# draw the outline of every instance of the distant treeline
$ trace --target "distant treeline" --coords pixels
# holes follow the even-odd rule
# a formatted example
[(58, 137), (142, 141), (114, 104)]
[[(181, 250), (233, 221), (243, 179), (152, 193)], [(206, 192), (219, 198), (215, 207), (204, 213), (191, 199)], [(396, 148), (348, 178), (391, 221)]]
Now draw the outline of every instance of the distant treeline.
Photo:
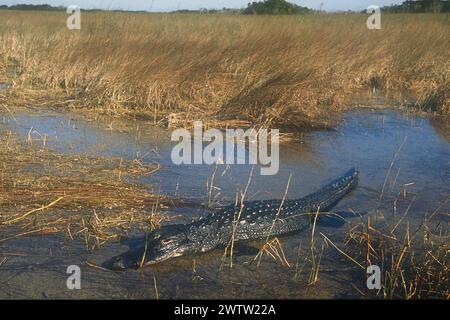
[(450, 12), (450, 2), (446, 0), (445, 1), (441, 0), (419, 0), (417, 1), (405, 1), (399, 5), (394, 5), (383, 7), (382, 11), (394, 13), (431, 13)]
[[(19, 4), (10, 6), (4, 5), (0, 5), (0, 9), (18, 10), (33, 10), (38, 11), (42, 10), (47, 11), (65, 11), (67, 7), (63, 6), (57, 6), (57, 7), (46, 4), (35, 5), (29, 4)], [(218, 13), (241, 13), (242, 9), (231, 9), (227, 8), (219, 9), (210, 9), (202, 8), (198, 10), (192, 10), (184, 9), (173, 11), (171, 12), (176, 13), (213, 13), (211, 14)], [(142, 13), (147, 11), (139, 10), (126, 10), (116, 9), (112, 10), (94, 9), (83, 9), (83, 11), (104, 11), (125, 12), (129, 12)]]
[(16, 4), (18, 5), (13, 5), (9, 6), (5, 5), (0, 5), (0, 9), (20, 10), (37, 10), (56, 11), (62, 11), (66, 10), (66, 7), (60, 6), (56, 7), (46, 4), (35, 5), (27, 4)]
[(230, 14), (239, 14), (243, 11), (240, 9), (225, 8), (219, 9), (212, 9), (203, 8), (196, 10), (182, 9), (174, 11), (171, 12), (174, 13), (183, 13), (212, 14), (221, 14), (225, 13)]
[(247, 8), (242, 11), (243, 14), (299, 14), (308, 13), (314, 10), (294, 4), (288, 2), (284, 0), (266, 0), (261, 2), (253, 2), (248, 4)]
[[(233, 9), (229, 8), (217, 9), (207, 9), (203, 8), (198, 10), (182, 10), (172, 11), (175, 13), (204, 13), (213, 14), (224, 13), (245, 14), (249, 15), (254, 14), (258, 15), (263, 14), (301, 14), (315, 12), (314, 10), (291, 3), (284, 0), (266, 0), (256, 2), (248, 3), (247, 8), (243, 9)], [(450, 1), (446, 0), (409, 0), (404, 2), (401, 4), (382, 7), (382, 12), (399, 13), (431, 13), (450, 12)], [(5, 5), (0, 5), (0, 9), (19, 10), (34, 10), (57, 11), (65, 11), (67, 7), (61, 6), (57, 6), (57, 7), (46, 4), (33, 5), (31, 4), (18, 4), (9, 6)], [(99, 9), (84, 10), (87, 11), (104, 11)], [(126, 10), (109, 10), (112, 11), (128, 11)], [(135, 12), (145, 12), (143, 11), (132, 11)]]
[[(264, 0), (266, 1), (248, 3), (248, 7), (244, 10), (240, 9), (232, 9), (228, 8), (218, 9), (207, 9), (203, 8), (198, 10), (179, 10), (173, 12), (175, 13), (203, 13), (214, 14), (218, 13), (253, 14), (298, 14), (312, 12), (312, 10), (308, 8), (299, 6), (288, 2), (284, 0)], [(63, 11), (67, 8), (60, 6), (56, 7), (46, 4), (37, 5), (25, 4), (19, 4), (10, 6), (4, 5), (0, 5), (0, 9), (21, 10), (35, 10), (58, 11)], [(100, 10), (84, 10), (87, 11), (102, 11)], [(123, 11), (121, 10), (111, 10), (114, 11)]]

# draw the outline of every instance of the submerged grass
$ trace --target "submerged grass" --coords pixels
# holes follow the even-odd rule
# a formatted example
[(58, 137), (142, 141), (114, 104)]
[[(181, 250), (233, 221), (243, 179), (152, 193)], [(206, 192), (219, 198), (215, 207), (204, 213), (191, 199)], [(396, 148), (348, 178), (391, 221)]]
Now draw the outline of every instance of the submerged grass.
[(0, 226), (1, 234), (0, 243), (23, 235), (56, 233), (54, 232), (66, 233), (70, 239), (78, 235), (85, 239), (86, 246), (90, 249), (127, 232), (134, 228), (150, 230), (157, 226), (164, 217), (158, 211), (160, 204), (166, 200), (138, 183), (136, 178), (141, 175), (152, 174), (159, 166), (144, 166), (140, 162), (115, 158), (99, 158), (79, 155), (75, 156), (59, 154), (48, 149), (41, 141), (22, 141), (15, 135), (10, 132), (1, 132), (0, 141), (3, 147), (0, 152), (1, 179), (0, 184)]
[(303, 127), (322, 127), (332, 125), (356, 92), (362, 89), (381, 90), (389, 93), (407, 90), (417, 95), (419, 104), (423, 109), (443, 113), (450, 112), (448, 93), (450, 64), (447, 55), (450, 49), (448, 14), (383, 14), (382, 30), (366, 29), (366, 15), (354, 14), (335, 14), (288, 16), (259, 16), (117, 13), (112, 12), (82, 13), (82, 28), (79, 32), (66, 30), (66, 14), (58, 12), (17, 12), (0, 10), (0, 77), (11, 86), (0, 97), (0, 103), (42, 106), (59, 106), (63, 108), (88, 108), (94, 111), (120, 115), (133, 115), (144, 116), (156, 123), (172, 126), (189, 126), (194, 119), (221, 125), (245, 125), (278, 127), (290, 131)]

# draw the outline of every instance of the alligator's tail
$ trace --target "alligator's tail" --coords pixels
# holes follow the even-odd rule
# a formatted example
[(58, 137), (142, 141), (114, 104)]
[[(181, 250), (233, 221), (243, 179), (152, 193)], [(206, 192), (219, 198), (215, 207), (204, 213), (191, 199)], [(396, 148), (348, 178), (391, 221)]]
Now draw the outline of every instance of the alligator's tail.
[(332, 181), (319, 190), (311, 194), (304, 198), (306, 202), (311, 204), (310, 208), (309, 208), (311, 212), (318, 211), (328, 211), (335, 205), (347, 194), (353, 189), (355, 188), (358, 182), (358, 177), (359, 173), (354, 167), (346, 173), (341, 177)]

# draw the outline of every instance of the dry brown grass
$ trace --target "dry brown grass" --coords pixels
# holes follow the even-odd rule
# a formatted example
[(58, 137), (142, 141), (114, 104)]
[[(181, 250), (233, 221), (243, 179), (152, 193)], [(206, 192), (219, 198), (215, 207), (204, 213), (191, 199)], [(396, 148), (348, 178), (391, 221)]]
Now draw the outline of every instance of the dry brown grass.
[(194, 118), (209, 121), (225, 121), (238, 119), (252, 125), (281, 127), (287, 130), (302, 127), (320, 127), (335, 124), (337, 113), (341, 112), (359, 89), (382, 89), (388, 91), (409, 90), (418, 96), (424, 108), (445, 113), (450, 111), (448, 92), (450, 63), (448, 57), (450, 47), (448, 14), (383, 15), (382, 30), (372, 31), (366, 29), (366, 15), (346, 14), (291, 16), (264, 16), (165, 14), (101, 13), (82, 13), (82, 31), (70, 31), (65, 28), (67, 14), (55, 12), (22, 12), (0, 11), (0, 77), (13, 85), (0, 99), (1, 104), (57, 105), (66, 108), (86, 108), (119, 115), (136, 114), (145, 116), (157, 123), (169, 123), (169, 115), (179, 115), (173, 125), (184, 125)]
[(148, 230), (155, 228), (164, 217), (158, 210), (162, 202), (166, 202), (165, 198), (154, 194), (135, 180), (140, 175), (150, 174), (159, 168), (155, 166), (145, 166), (137, 161), (131, 161), (114, 158), (98, 158), (79, 155), (75, 156), (58, 154), (47, 149), (41, 141), (20, 141), (18, 137), (8, 132), (1, 132), (0, 141), (3, 147), (0, 152), (0, 243), (22, 235), (45, 234), (57, 232), (66, 233), (69, 238), (83, 236), (89, 249), (126, 233), (133, 228)]
[(355, 259), (364, 260), (367, 265), (378, 265), (381, 269), (382, 275), (382, 289), (378, 292), (367, 292), (368, 295), (376, 295), (385, 299), (414, 299), (431, 298), (450, 299), (449, 283), (450, 259), (448, 225), (426, 221), (416, 228), (412, 228), (406, 223), (401, 223), (400, 227), (394, 230), (386, 226), (372, 226), (369, 219), (368, 222), (355, 225), (349, 230), (347, 244), (345, 249), (352, 254)]

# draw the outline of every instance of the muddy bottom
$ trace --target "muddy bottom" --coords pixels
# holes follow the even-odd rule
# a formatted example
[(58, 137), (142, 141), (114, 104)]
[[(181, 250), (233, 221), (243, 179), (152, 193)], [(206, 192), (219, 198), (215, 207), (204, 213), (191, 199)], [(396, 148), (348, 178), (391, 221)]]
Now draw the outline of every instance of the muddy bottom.
[[(63, 235), (39, 237), (23, 237), (0, 243), (0, 298), (157, 298), (161, 299), (184, 298), (194, 299), (217, 298), (361, 298), (366, 282), (365, 270), (357, 267), (330, 245), (326, 245), (322, 234), (338, 245), (344, 243), (346, 231), (360, 219), (366, 220), (369, 215), (373, 223), (394, 223), (401, 217), (412, 226), (421, 224), (426, 216), (436, 212), (437, 223), (448, 225), (450, 182), (450, 145), (447, 120), (432, 119), (386, 110), (362, 110), (347, 114), (343, 123), (337, 130), (311, 132), (304, 135), (302, 141), (280, 146), (280, 170), (275, 176), (261, 176), (257, 167), (253, 170), (247, 195), (249, 200), (282, 198), (287, 186), (287, 198), (300, 198), (355, 166), (360, 172), (360, 182), (358, 188), (339, 203), (335, 210), (350, 210), (369, 213), (361, 218), (349, 219), (347, 224), (339, 227), (324, 225), (318, 226), (316, 247), (320, 261), (318, 281), (308, 286), (312, 265), (310, 249), (311, 234), (306, 232), (280, 239), (289, 267), (265, 255), (258, 266), (253, 261), (258, 249), (258, 243), (238, 247), (233, 260), (233, 268), (228, 268), (229, 258), (222, 260), (223, 251), (218, 250), (202, 255), (175, 259), (138, 271), (111, 272), (91, 267), (125, 251), (127, 247), (117, 242), (111, 242), (92, 252), (87, 251), (82, 239), (70, 240)], [(174, 143), (170, 141), (170, 131), (153, 127), (145, 121), (119, 121), (115, 119), (86, 119), (75, 115), (50, 112), (28, 112), (2, 115), (1, 128), (16, 132), (25, 139), (31, 136), (35, 143), (46, 143), (47, 147), (61, 153), (118, 156), (128, 159), (137, 158), (146, 163), (160, 162), (162, 170), (149, 177), (142, 177), (140, 183), (153, 185), (160, 193), (189, 201), (193, 206), (166, 209), (173, 223), (190, 222), (193, 218), (208, 214), (204, 207), (207, 203), (215, 205), (233, 202), (237, 193), (245, 188), (252, 170), (251, 165), (185, 165), (177, 166), (172, 163), (170, 156)], [(69, 290), (66, 285), (68, 275), (66, 271), (69, 265), (81, 266), (81, 290)]]

